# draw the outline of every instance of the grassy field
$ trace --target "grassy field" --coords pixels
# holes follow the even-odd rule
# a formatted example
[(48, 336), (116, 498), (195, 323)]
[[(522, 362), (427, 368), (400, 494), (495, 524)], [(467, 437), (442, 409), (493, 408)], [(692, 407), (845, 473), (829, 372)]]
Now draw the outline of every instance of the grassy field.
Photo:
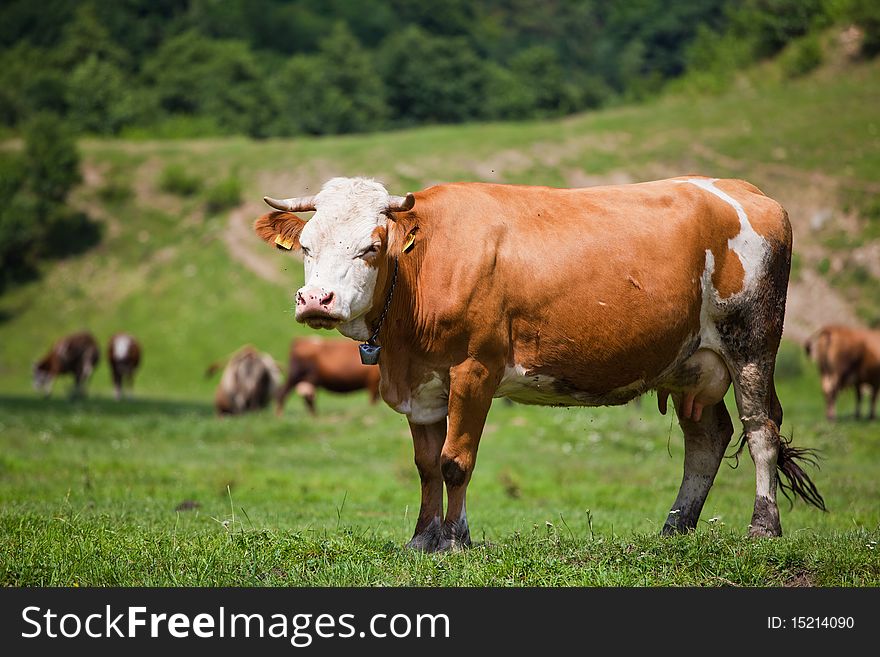
[[(786, 412), (785, 432), (799, 445), (822, 449), (822, 469), (810, 473), (825, 496), (830, 512), (782, 502), (783, 539), (757, 542), (744, 538), (754, 496), (754, 467), (745, 453), (737, 470), (723, 465), (696, 533), (662, 541), (657, 535), (680, 482), (683, 447), (678, 425), (657, 413), (655, 400), (612, 409), (545, 409), (497, 404), (491, 412), (469, 498), (468, 515), (476, 547), (460, 554), (422, 555), (404, 551), (418, 507), (418, 482), (405, 420), (383, 405), (369, 406), (365, 396), (318, 396), (319, 417), (311, 419), (294, 399), (282, 419), (263, 413), (223, 421), (212, 416), (213, 381), (202, 376), (206, 365), (250, 341), (283, 361), (290, 338), (309, 331), (291, 321), (291, 291), (301, 283), (301, 265), (259, 245), (246, 226), (263, 210), (260, 197), (304, 194), (332, 175), (374, 175), (397, 194), (442, 180), (462, 179), (576, 185), (695, 172), (746, 177), (793, 208), (832, 207), (833, 221), (812, 231), (809, 216), (793, 216), (798, 268), (824, 270), (830, 285), (841, 278), (833, 263), (878, 241), (858, 207), (844, 212), (844, 200), (871, 194), (880, 177), (876, 106), (880, 106), (880, 66), (871, 63), (786, 84), (752, 78), (722, 97), (669, 97), (639, 108), (620, 108), (554, 122), (429, 128), (388, 134), (254, 143), (238, 139), (187, 142), (84, 141), (85, 182), (73, 200), (104, 226), (102, 244), (85, 255), (52, 264), (39, 280), (0, 296), (0, 583), (12, 585), (520, 585), (880, 586), (880, 425), (850, 420), (852, 396), (842, 399), (842, 422), (826, 424), (814, 368), (788, 343), (779, 394)], [(87, 326), (104, 344), (114, 330), (129, 329), (144, 342), (145, 356), (133, 401), (112, 402), (108, 367), (99, 365), (86, 401), (68, 402), (63, 380), (50, 400), (39, 399), (29, 388), (30, 364), (61, 334)], [(162, 190), (162, 174), (175, 165), (204, 181), (204, 189), (232, 177), (243, 187), (243, 205), (228, 212), (206, 211), (204, 190), (184, 197)], [(866, 300), (863, 318), (880, 311), (864, 293), (878, 284), (869, 269), (847, 292)], [(830, 238), (843, 229), (850, 238), (835, 247)]]
[(746, 454), (736, 470), (723, 464), (696, 534), (664, 540), (656, 536), (680, 481), (683, 446), (678, 428), (656, 412), (653, 398), (645, 397), (642, 405), (611, 409), (547, 409), (497, 404), (491, 412), (469, 498), (469, 519), (477, 546), (467, 552), (433, 556), (413, 554), (401, 547), (410, 536), (418, 503), (418, 482), (404, 420), (385, 407), (370, 407), (365, 396), (319, 398), (321, 416), (312, 420), (294, 403), (280, 420), (268, 413), (217, 421), (207, 403), (145, 398), (119, 404), (103, 396), (79, 403), (11, 395), (0, 398), (2, 532), (0, 582), (10, 585), (737, 585), (877, 586), (880, 582), (880, 557), (877, 501), (880, 497), (880, 447), (876, 426), (846, 418), (834, 426), (823, 421), (815, 397), (816, 378), (810, 372), (782, 384), (781, 397), (797, 444), (822, 449), (821, 471), (810, 471), (828, 501), (827, 514), (799, 503), (781, 505), (785, 537), (759, 542), (745, 538), (754, 491), (754, 468)]

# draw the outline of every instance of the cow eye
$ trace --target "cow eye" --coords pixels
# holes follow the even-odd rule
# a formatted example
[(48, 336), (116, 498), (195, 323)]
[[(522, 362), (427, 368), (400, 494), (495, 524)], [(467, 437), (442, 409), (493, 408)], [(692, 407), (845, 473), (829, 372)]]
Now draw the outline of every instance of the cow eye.
[(362, 258), (366, 258), (372, 256), (378, 252), (380, 247), (380, 243), (375, 243), (360, 252), (357, 257)]
[(306, 257), (310, 255), (310, 250), (306, 247), (301, 245), (301, 250), (304, 256), (306, 256)]

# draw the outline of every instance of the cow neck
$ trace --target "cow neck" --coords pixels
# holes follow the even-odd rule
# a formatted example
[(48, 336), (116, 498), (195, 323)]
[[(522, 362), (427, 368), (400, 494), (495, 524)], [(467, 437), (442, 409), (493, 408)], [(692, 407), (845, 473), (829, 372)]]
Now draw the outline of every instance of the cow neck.
[(383, 308), (378, 318), (373, 324), (373, 330), (367, 342), (370, 345), (375, 345), (388, 311), (390, 307), (397, 281), (399, 268), (399, 258), (395, 256), (393, 259), (393, 269), (390, 284), (386, 293)]
[[(406, 340), (412, 325), (411, 321), (415, 302), (412, 282), (417, 275), (418, 257), (413, 252), (402, 252), (398, 255), (388, 258), (384, 284), (374, 297), (374, 307), (378, 310), (366, 318), (372, 341), (387, 347), (391, 341)], [(388, 240), (396, 244), (396, 240)]]

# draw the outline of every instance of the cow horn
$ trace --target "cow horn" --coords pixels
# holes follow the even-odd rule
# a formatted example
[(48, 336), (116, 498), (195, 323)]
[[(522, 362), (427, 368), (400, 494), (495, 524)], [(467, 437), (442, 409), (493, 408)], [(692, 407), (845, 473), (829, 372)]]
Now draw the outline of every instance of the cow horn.
[(279, 210), (293, 212), (307, 212), (315, 210), (315, 196), (307, 196), (305, 197), (297, 197), (286, 199), (276, 199), (269, 197), (264, 197), (263, 200), (270, 206)]
[(394, 212), (402, 212), (410, 210), (415, 206), (415, 196), (411, 193), (407, 193), (405, 197), (399, 196), (390, 196), (386, 208), (387, 211)]

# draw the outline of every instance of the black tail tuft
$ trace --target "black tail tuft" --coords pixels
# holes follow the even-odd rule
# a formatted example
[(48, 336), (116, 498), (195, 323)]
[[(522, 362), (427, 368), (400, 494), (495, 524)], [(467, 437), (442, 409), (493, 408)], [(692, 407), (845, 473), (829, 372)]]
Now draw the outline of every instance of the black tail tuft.
[(777, 468), (783, 476), (779, 481), (781, 490), (789, 502), (793, 504), (792, 496), (797, 496), (807, 503), (812, 505), (823, 511), (827, 511), (824, 499), (813, 482), (796, 461), (798, 460), (809, 465), (819, 468), (817, 450), (809, 448), (799, 448), (790, 446), (791, 439), (782, 438), (777, 463)]
[[(777, 460), (777, 468), (783, 476), (779, 480), (779, 486), (787, 500), (793, 505), (793, 497), (799, 497), (807, 503), (816, 507), (823, 511), (828, 511), (822, 496), (815, 485), (797, 461), (819, 468), (818, 458), (819, 454), (818, 450), (810, 448), (799, 448), (790, 446), (791, 439), (780, 436), (780, 448)], [(739, 456), (748, 441), (744, 433), (736, 451), (728, 457), (735, 461), (734, 469), (739, 463)]]

